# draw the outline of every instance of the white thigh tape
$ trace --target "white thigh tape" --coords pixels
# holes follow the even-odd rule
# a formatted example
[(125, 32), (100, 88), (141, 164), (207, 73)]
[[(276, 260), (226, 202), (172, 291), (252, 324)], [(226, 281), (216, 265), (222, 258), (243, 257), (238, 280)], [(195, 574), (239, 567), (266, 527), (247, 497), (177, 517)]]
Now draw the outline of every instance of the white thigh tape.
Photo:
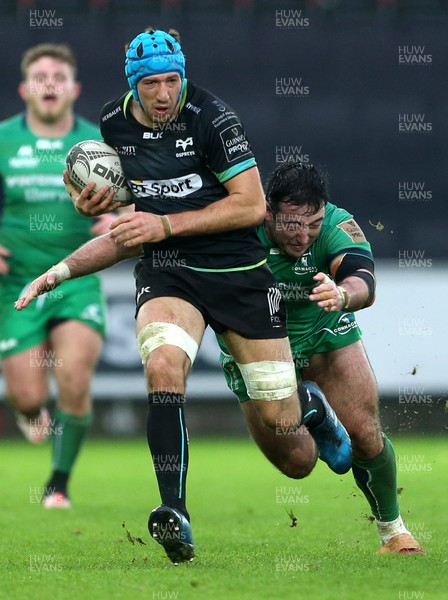
[(248, 395), (251, 399), (270, 401), (281, 400), (290, 397), (297, 389), (297, 383), (295, 371), (293, 363), (276, 361), (261, 361), (245, 364), (237, 363), (243, 377), (246, 387)]

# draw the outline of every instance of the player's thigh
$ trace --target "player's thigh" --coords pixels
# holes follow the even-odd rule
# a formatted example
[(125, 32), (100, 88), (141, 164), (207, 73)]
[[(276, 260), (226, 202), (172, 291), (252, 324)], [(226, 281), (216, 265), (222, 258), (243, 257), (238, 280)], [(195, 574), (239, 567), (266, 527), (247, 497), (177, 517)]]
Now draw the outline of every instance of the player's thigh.
[(289, 340), (287, 337), (272, 339), (249, 339), (240, 335), (234, 331), (227, 330), (221, 334), (224, 341), (230, 353), (238, 363), (245, 364), (264, 360), (280, 362), (292, 362), (292, 357)]
[(73, 393), (83, 394), (88, 390), (92, 376), (97, 364), (100, 354), (103, 339), (100, 333), (85, 323), (72, 319), (63, 322), (54, 327), (49, 334), (49, 342), (54, 353), (55, 363), (54, 372), (60, 388)]
[(137, 314), (136, 325), (137, 334), (146, 325), (157, 322), (172, 323), (180, 327), (190, 335), (199, 345), (201, 341), (206, 327), (204, 319), (200, 311), (190, 303), (183, 299), (175, 297), (168, 296), (166, 297), (158, 297), (150, 299), (141, 306)]
[(376, 380), (362, 342), (358, 341), (333, 351), (313, 355), (310, 359), (309, 366), (303, 369), (303, 377), (317, 382), (322, 389), (352, 438), (355, 448), (359, 447), (360, 452), (371, 454), (377, 450), (380, 451), (382, 446), (378, 412), (378, 397)]
[(43, 405), (48, 398), (49, 391), (48, 376), (51, 359), (47, 343), (43, 342), (25, 350), (7, 356), (2, 359), (2, 372), (5, 382), (6, 396), (17, 410), (30, 410)]
[(14, 306), (14, 300), (18, 298), (24, 286), (8, 285), (2, 285), (0, 289), (1, 300), (0, 305), (0, 359), (2, 363), (2, 370), (6, 385), (6, 395), (15, 405), (19, 409), (28, 410), (40, 405), (47, 399), (48, 391), (47, 371), (49, 366), (46, 341), (47, 335), (45, 319), (45, 301), (35, 302), (25, 311), (15, 311)]

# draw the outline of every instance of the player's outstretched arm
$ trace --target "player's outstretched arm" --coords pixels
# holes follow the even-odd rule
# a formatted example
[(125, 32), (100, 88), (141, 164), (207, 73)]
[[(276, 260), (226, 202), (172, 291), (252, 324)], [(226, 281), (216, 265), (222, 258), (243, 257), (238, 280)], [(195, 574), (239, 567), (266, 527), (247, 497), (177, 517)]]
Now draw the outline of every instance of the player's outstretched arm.
[(37, 278), (33, 280), (23, 295), (14, 304), (16, 310), (21, 310), (29, 305), (33, 299), (56, 288), (62, 281), (69, 278), (69, 271), (67, 276), (64, 275), (64, 263), (60, 263), (53, 267), (48, 271)]
[(122, 206), (120, 202), (114, 202), (114, 192), (107, 185), (100, 189), (95, 195), (90, 195), (95, 187), (95, 182), (89, 183), (82, 191), (72, 184), (68, 177), (68, 172), (64, 170), (63, 178), (66, 189), (71, 198), (77, 212), (82, 215), (90, 217), (102, 215), (116, 210)]
[(116, 244), (109, 234), (105, 234), (90, 241), (83, 245), (59, 263), (37, 278), (31, 283), (23, 296), (16, 301), (15, 308), (21, 310), (30, 304), (33, 299), (55, 288), (65, 280), (77, 278), (100, 271), (128, 258), (134, 257), (142, 253), (142, 247), (140, 246), (130, 248)]

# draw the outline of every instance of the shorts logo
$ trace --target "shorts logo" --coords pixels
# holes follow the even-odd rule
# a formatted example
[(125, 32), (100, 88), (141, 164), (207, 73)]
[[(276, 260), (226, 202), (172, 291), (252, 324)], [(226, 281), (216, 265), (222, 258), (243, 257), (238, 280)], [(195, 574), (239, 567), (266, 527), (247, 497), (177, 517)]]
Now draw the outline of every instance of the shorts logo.
[(92, 321), (98, 323), (102, 323), (103, 319), (101, 313), (99, 304), (92, 304), (85, 307), (80, 316), (81, 319)]
[(10, 338), (8, 339), (0, 340), (0, 351), (2, 352), (6, 352), (14, 348), (18, 345), (18, 340), (14, 338)]
[(228, 162), (232, 162), (241, 158), (247, 155), (251, 155), (251, 150), (241, 125), (237, 124), (229, 127), (220, 132), (220, 135), (225, 153)]
[(138, 305), (139, 300), (142, 295), (146, 293), (150, 293), (150, 286), (147, 286), (143, 287), (138, 291), (136, 300)]
[(346, 335), (351, 331), (358, 328), (358, 324), (355, 319), (353, 313), (342, 313), (337, 322), (332, 328), (325, 327), (320, 331), (326, 331), (336, 336), (341, 335)]
[(268, 289), (267, 298), (269, 310), (270, 315), (272, 323), (276, 323), (278, 324), (273, 326), (282, 327), (280, 318), (277, 313), (279, 312), (281, 299), (281, 294), (280, 290), (276, 287), (272, 287)]

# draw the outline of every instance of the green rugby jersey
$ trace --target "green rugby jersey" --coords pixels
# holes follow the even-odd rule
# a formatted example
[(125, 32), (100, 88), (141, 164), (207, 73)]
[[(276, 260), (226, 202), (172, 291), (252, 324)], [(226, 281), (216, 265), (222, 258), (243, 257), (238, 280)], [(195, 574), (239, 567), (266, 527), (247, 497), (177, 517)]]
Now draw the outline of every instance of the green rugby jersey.
[(92, 220), (79, 215), (75, 210), (63, 184), (62, 176), (68, 151), (77, 142), (88, 139), (101, 139), (98, 127), (77, 116), (72, 131), (63, 138), (45, 138), (34, 135), (30, 130), (23, 113), (0, 123), (0, 164), (1, 192), (3, 199), (3, 210), (0, 216), (0, 244), (12, 251), (8, 261), (10, 268), (9, 275), (0, 277), (3, 283), (24, 284), (50, 267), (92, 237), (90, 231)]
[(317, 286), (312, 277), (318, 272), (329, 274), (329, 267), (334, 258), (345, 253), (356, 254), (373, 259), (369, 242), (366, 240), (362, 231), (347, 211), (328, 202), (320, 234), (305, 254), (300, 258), (293, 258), (282, 252), (267, 238), (264, 225), (259, 226), (258, 233), (267, 253), (268, 264), (278, 282), (281, 293), (287, 308), (287, 321), (288, 331), (291, 335), (296, 334), (301, 335), (321, 329), (321, 322), (329, 315), (308, 298), (312, 289)]

